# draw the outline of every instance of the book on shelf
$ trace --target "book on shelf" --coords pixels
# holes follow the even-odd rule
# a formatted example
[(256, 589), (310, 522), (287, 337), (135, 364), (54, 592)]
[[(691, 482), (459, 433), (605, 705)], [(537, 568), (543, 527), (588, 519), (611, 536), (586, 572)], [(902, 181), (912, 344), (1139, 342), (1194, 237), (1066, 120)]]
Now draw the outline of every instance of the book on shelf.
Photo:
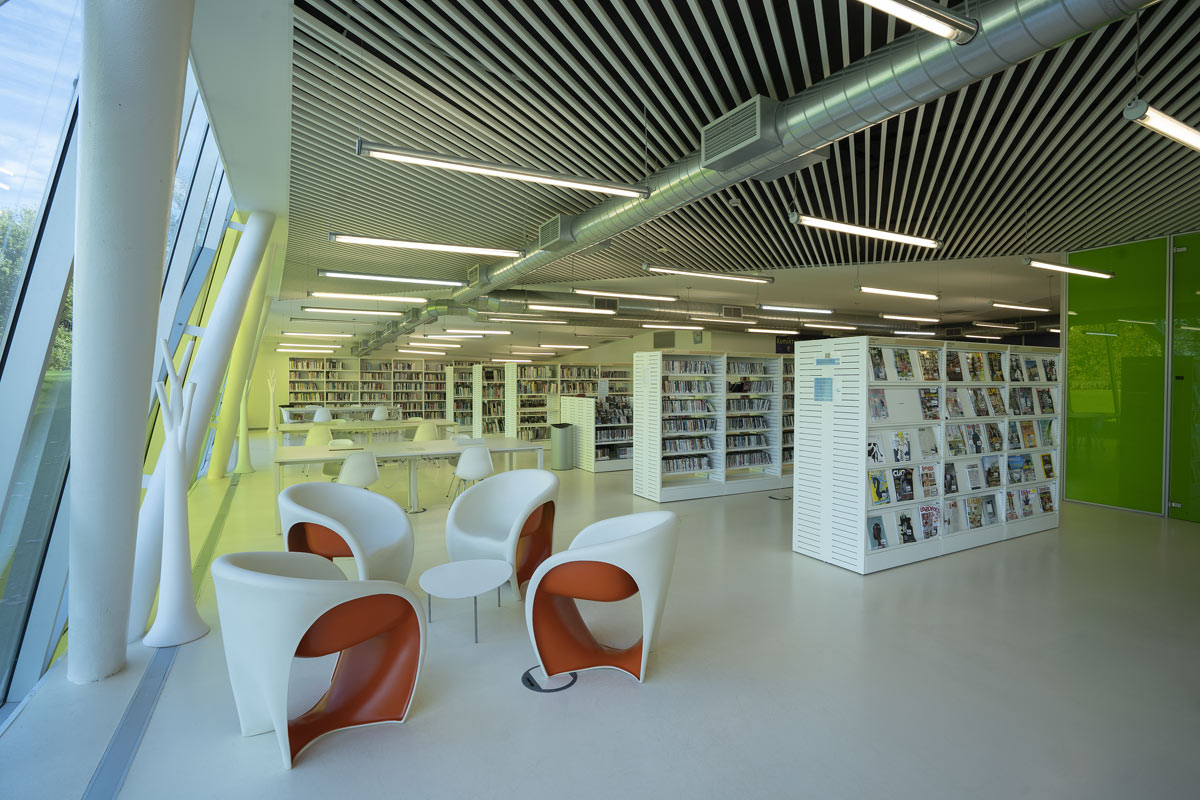
[(944, 464), (943, 484), (943, 492), (948, 495), (958, 493), (959, 489), (956, 466), (953, 462), (948, 462)]
[(869, 355), (871, 363), (873, 379), (879, 381), (887, 380), (887, 372), (881, 347), (869, 347)]
[(880, 505), (890, 503), (890, 498), (887, 475), (885, 470), (879, 469), (868, 471), (868, 483), (870, 491), (870, 501), (872, 505)]
[(885, 462), (886, 458), (881, 436), (877, 433), (872, 433), (867, 435), (866, 447), (867, 457), (868, 463), (875, 463), (880, 464)]
[(1024, 358), (1024, 363), (1027, 380), (1031, 382), (1040, 381), (1038, 369), (1038, 361), (1034, 358)]
[(962, 511), (960, 502), (957, 500), (949, 500), (945, 503), (943, 519), (943, 526), (945, 534), (954, 533), (962, 529)]
[(1033, 421), (1029, 420), (1020, 420), (1020, 427), (1023, 443), (1023, 447), (1031, 449), (1037, 447), (1037, 441)]
[(1043, 447), (1054, 447), (1055, 445), (1053, 434), (1052, 432), (1053, 420), (1044, 419), (1037, 421), (1038, 425), (1039, 438)]
[(958, 395), (958, 389), (952, 387), (946, 389), (946, 406), (948, 418), (960, 418), (964, 416), (963, 408)]
[(904, 380), (912, 380), (914, 377), (913, 366), (907, 349), (903, 348), (896, 348), (892, 351), (898, 379)]
[(866, 531), (868, 547), (871, 552), (884, 549), (888, 546), (886, 534), (884, 527), (883, 516), (871, 516), (866, 518)]
[(963, 373), (959, 353), (953, 350), (946, 350), (946, 369), (948, 381), (963, 381)]
[(1020, 508), (1022, 517), (1028, 517), (1033, 516), (1034, 512), (1033, 503), (1033, 492), (1027, 488), (1019, 489)]
[(923, 420), (940, 420), (940, 403), (938, 390), (934, 388), (922, 388), (918, 390)]
[(1024, 482), (1023, 461), (1021, 455), (1010, 455), (1007, 457), (1008, 479), (1009, 484)]
[(939, 531), (941, 514), (941, 509), (936, 505), (923, 505), (919, 507), (919, 515), (921, 523), (921, 532), (923, 540), (935, 538), (939, 535)]
[(1015, 491), (1011, 490), (1006, 493), (1006, 521), (1015, 521), (1019, 519), (1019, 513), (1016, 506), (1018, 502)]
[(973, 454), (982, 454), (984, 451), (984, 442), (981, 425), (977, 423), (972, 423), (963, 425), (965, 439), (968, 453)]
[(880, 422), (887, 421), (888, 417), (887, 405), (885, 391), (882, 389), (873, 388), (868, 390), (868, 397), (870, 413), (870, 418), (872, 422)]
[(994, 495), (987, 495), (982, 498), (983, 525), (986, 526), (997, 524), (999, 520), (998, 510), (996, 504), (996, 499)]
[(968, 391), (974, 415), (978, 417), (990, 416), (986, 396), (982, 388), (972, 387)]
[(975, 382), (979, 382), (983, 380), (983, 358), (981, 353), (977, 352), (969, 352), (966, 354), (967, 360), (968, 373), (971, 381)]
[(1008, 423), (1008, 444), (1011, 449), (1020, 449), (1023, 445), (1018, 422), (1010, 420)]
[(988, 361), (989, 377), (992, 382), (1004, 382), (1004, 378), (1002, 354), (998, 352), (988, 352)]
[(1032, 458), (1028, 453), (1021, 456), (1022, 460), (1022, 471), (1025, 482), (1033, 482), (1037, 480), (1036, 472), (1034, 466)]
[(917, 541), (915, 534), (912, 517), (912, 513), (907, 511), (903, 511), (898, 514), (897, 528), (899, 537), (900, 544), (913, 543)]
[(1004, 442), (1002, 432), (999, 424), (994, 422), (985, 423), (985, 430), (990, 452), (1002, 452), (1004, 449)]
[(918, 358), (923, 380), (928, 381), (940, 381), (940, 373), (938, 351), (934, 350), (918, 350)]
[(967, 455), (966, 441), (962, 430), (962, 426), (957, 424), (947, 425), (947, 443), (951, 457), (958, 457)]

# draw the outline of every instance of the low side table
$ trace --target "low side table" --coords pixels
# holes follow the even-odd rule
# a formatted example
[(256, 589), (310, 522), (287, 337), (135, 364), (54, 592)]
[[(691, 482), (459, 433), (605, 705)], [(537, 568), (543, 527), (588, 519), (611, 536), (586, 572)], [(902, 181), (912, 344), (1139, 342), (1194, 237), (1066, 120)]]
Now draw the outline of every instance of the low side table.
[(419, 584), (429, 597), (427, 620), (432, 621), (432, 598), (436, 596), (445, 599), (463, 599), (469, 597), (473, 598), (475, 643), (478, 643), (478, 595), (493, 589), (497, 589), (497, 605), (500, 606), (500, 588), (512, 577), (512, 566), (506, 561), (491, 559), (471, 559), (451, 562), (428, 569), (420, 576)]

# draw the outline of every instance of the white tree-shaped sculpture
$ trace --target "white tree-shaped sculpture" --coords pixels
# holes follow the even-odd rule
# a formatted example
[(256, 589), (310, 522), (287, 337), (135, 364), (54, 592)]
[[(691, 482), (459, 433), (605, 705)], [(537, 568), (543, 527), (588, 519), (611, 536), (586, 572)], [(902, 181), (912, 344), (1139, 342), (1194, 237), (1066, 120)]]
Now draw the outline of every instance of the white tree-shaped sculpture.
[(194, 342), (187, 343), (179, 370), (175, 368), (167, 340), (160, 340), (160, 349), (171, 386), (170, 403), (164, 381), (155, 382), (155, 389), (159, 399), (165, 434), (162, 453), (165, 460), (163, 546), (157, 611), (153, 625), (142, 641), (149, 647), (169, 647), (192, 641), (205, 635), (210, 630), (196, 609), (193, 589), (187, 499), (188, 470), (186, 456), (186, 445), (189, 416), (196, 385), (193, 381), (181, 388), (180, 374), (185, 374), (194, 348)]
[(269, 370), (267, 378), (267, 383), (269, 391), (269, 417), (268, 432), (270, 441), (273, 446), (276, 442), (278, 433), (277, 418), (279, 414), (279, 410), (275, 404), (275, 396), (276, 382), (274, 370)]

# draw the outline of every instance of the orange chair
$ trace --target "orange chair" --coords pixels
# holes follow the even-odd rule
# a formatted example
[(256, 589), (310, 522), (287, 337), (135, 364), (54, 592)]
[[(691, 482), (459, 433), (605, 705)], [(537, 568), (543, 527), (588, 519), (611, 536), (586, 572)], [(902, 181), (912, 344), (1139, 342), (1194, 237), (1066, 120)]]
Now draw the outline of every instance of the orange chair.
[[(617, 668), (643, 683), (649, 654), (666, 600), (677, 542), (677, 516), (672, 512), (658, 511), (621, 516), (592, 524), (579, 533), (568, 549), (543, 561), (532, 576), (526, 596), (527, 627), (534, 650), (547, 677), (596, 668)], [(640, 593), (644, 634), (638, 642), (623, 651), (598, 642), (587, 628), (575, 601), (616, 602)]]

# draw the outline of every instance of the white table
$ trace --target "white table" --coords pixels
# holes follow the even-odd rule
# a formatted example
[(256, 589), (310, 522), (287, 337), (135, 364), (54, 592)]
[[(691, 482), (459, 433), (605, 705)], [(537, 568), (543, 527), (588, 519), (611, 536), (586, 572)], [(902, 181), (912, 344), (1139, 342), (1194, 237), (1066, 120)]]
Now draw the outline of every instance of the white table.
[[(274, 454), (274, 486), (276, 498), (281, 490), (282, 467), (289, 465), (320, 464), (343, 461), (349, 453), (368, 449), (380, 461), (407, 461), (409, 468), (409, 513), (420, 513), (417, 489), (417, 476), (416, 461), (421, 458), (449, 458), (458, 456), (472, 442), (462, 443), (451, 440), (432, 440), (420, 442), (405, 441), (376, 443), (370, 447), (332, 448), (326, 445), (277, 447)], [(513, 469), (513, 454), (517, 452), (537, 452), (537, 469), (544, 467), (545, 441), (529, 441), (507, 437), (483, 437), (483, 442), (492, 453), (503, 453), (507, 455), (507, 469)], [(280, 517), (275, 513), (276, 534), (282, 534)]]
[(367, 433), (368, 443), (373, 444), (373, 436), (375, 431), (402, 431), (416, 428), (424, 422), (430, 422), (437, 425), (440, 437), (447, 428), (456, 429), (458, 423), (449, 419), (408, 419), (406, 420), (362, 420), (315, 423), (310, 421), (302, 422), (284, 423), (277, 426), (281, 444), (284, 435), (295, 433), (304, 433), (319, 425), (329, 426), (332, 433)]
[(497, 592), (497, 606), (500, 607), (500, 588), (512, 577), (512, 566), (506, 561), (491, 559), (471, 559), (451, 562), (434, 567), (424, 572), (419, 579), (420, 586), (428, 594), (427, 621), (432, 622), (432, 598), (459, 599), (469, 597), (473, 598), (475, 643), (478, 643), (478, 596), (494, 588)]

